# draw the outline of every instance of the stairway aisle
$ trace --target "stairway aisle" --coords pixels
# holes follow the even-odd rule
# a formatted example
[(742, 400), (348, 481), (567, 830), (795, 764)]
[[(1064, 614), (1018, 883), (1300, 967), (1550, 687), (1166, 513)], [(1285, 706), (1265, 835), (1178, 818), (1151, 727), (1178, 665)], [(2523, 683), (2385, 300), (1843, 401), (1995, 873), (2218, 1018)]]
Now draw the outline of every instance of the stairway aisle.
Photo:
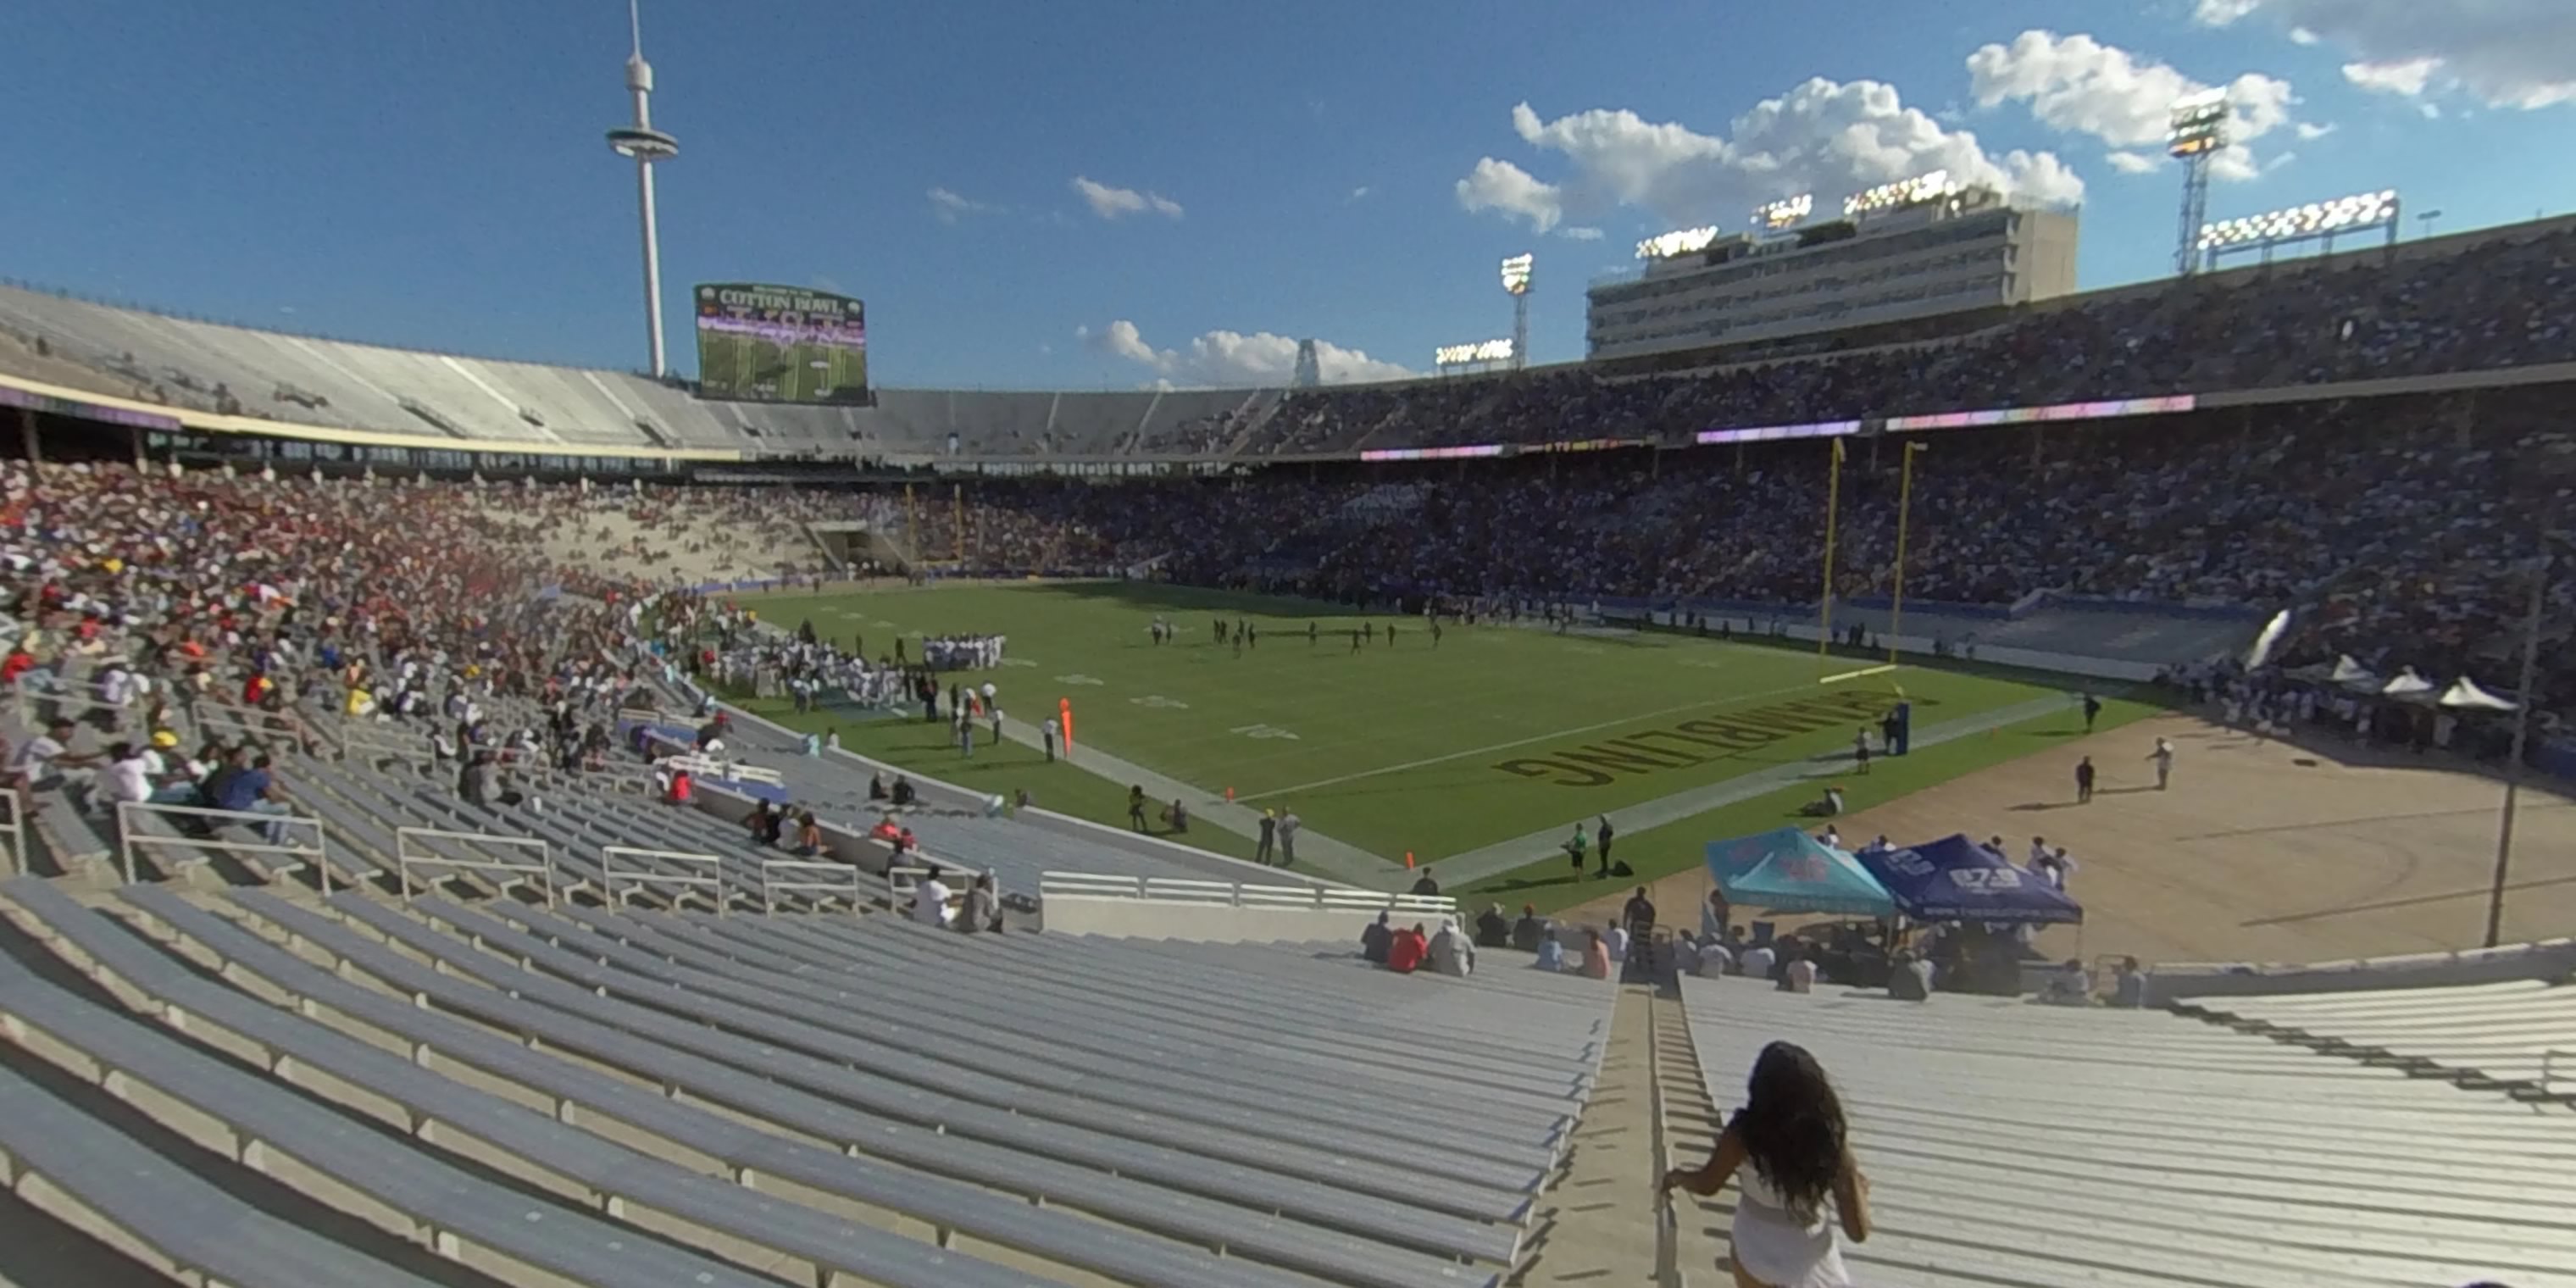
[(1660, 1219), (1655, 1185), (1675, 1158), (1693, 1163), (1712, 1137), (1712, 1115), (1678, 996), (1663, 996), (1652, 986), (1623, 985), (1596, 1087), (1552, 1183), (1540, 1200), (1526, 1257), (1509, 1282), (1521, 1288), (1568, 1285), (1602, 1288), (1724, 1283), (1715, 1267), (1723, 1247), (1722, 1222), (1681, 1195), (1679, 1229)]

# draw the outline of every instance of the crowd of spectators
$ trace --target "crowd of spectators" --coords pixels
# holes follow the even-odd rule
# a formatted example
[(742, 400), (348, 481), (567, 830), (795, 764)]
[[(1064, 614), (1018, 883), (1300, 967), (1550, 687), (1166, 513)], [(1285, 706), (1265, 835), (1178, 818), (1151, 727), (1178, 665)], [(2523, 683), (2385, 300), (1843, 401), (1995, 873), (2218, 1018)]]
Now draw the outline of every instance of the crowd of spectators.
[(178, 755), (183, 710), (203, 729), (266, 732), (312, 750), (312, 719), (402, 722), (459, 769), (460, 790), (502, 795), (511, 763), (574, 769), (606, 753), (613, 710), (631, 683), (607, 659), (643, 587), (549, 564), (514, 525), (494, 518), (481, 488), (149, 470), (111, 465), (0, 465), (0, 672), (35, 704), (39, 727), (141, 729), (142, 736), (100, 751), (81, 751), (49, 728), (28, 738), (9, 762), (20, 787), (75, 786), (58, 768), (103, 762), (81, 804), (150, 799), (256, 811), (279, 798), (275, 770), (218, 738), (190, 758)]
[[(337, 705), (354, 689), (390, 714), (446, 713), (461, 685), (534, 696), (577, 679), (616, 625), (582, 604), (668, 588), (684, 543), (724, 543), (748, 564), (791, 570), (816, 557), (803, 525), (830, 518), (866, 522), (986, 573), (1101, 572), (1289, 592), (1390, 609), (1631, 596), (1662, 604), (1813, 605), (1819, 593), (1831, 456), (1810, 440), (1684, 450), (1565, 453), (1471, 462), (1313, 466), (1174, 480), (985, 482), (931, 505), (858, 489), (490, 487), (79, 466), (9, 466), (0, 528), (0, 593), (8, 596), (9, 673), (44, 671), (103, 631), (131, 641), (145, 666), (195, 687), (295, 702), (320, 670)], [(2541, 386), (1849, 440), (1836, 503), (1836, 594), (1879, 597), (1894, 589), (1905, 447), (1914, 442), (1903, 580), (1909, 602), (1996, 606), (2044, 589), (2114, 599), (2292, 609), (2293, 625), (2274, 657), (2286, 668), (2353, 660), (2384, 676), (2406, 667), (2511, 691), (2531, 575), (2576, 494), (2576, 439), (2558, 426), (2555, 394)], [(2576, 600), (2576, 553), (2560, 550), (2544, 616), (2543, 695), (2576, 695), (2576, 661), (2563, 646)]]
[[(1880, 597), (1893, 591), (1905, 441), (1919, 442), (1907, 511), (1904, 591), (1910, 602), (2006, 606), (2040, 589), (2129, 601), (2292, 608), (2294, 625), (2275, 657), (2293, 667), (2349, 656), (2385, 675), (2405, 666), (2512, 688), (2531, 571), (2576, 489), (2576, 437), (2560, 428), (2551, 392), (2490, 389), (2473, 396), (2416, 396), (1858, 440), (1842, 469), (1836, 520), (1836, 593)], [(970, 508), (1114, 561), (1192, 584), (1241, 586), (1386, 606), (1627, 596), (1660, 602), (1813, 605), (1819, 595), (1830, 457), (1824, 444), (1807, 441), (1659, 452), (1623, 451), (1393, 466), (1297, 467), (1228, 480), (1149, 483), (991, 485), (971, 494)], [(2563, 642), (2576, 596), (2576, 555), (2557, 563), (2545, 638)], [(2576, 693), (2576, 665), (2550, 647), (2545, 692)]]
[(1587, 365), (1492, 377), (1298, 392), (1283, 403), (1252, 450), (1270, 454), (1481, 443), (1533, 443), (1610, 437), (1672, 439), (1706, 429), (2391, 378), (2576, 360), (2576, 232), (2527, 230), (2464, 247), (2391, 257), (2365, 253), (2288, 264), (2263, 273), (2185, 279), (2063, 305), (2035, 307), (1985, 330), (1937, 341), (1630, 378)]

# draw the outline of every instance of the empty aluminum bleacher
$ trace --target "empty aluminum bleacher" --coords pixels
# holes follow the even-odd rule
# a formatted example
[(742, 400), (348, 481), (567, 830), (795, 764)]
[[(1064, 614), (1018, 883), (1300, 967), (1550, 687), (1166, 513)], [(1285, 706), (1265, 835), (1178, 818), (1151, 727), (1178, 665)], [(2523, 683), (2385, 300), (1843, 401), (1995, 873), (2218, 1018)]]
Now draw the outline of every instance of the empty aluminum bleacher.
[[(1313, 1280), (1044, 1209), (933, 1173), (956, 1170), (973, 1152), (933, 1133), (890, 1127), (746, 1069), (726, 1066), (444, 975), (355, 934), (331, 919), (272, 898), (249, 898), (271, 924), (336, 957), (345, 970), (386, 982), (391, 992), (358, 986), (166, 890), (130, 892), (131, 901), (236, 978), (254, 978), (308, 1007), (327, 1008), (395, 1041), (423, 1065), (464, 1069), (538, 1096), (557, 1120), (569, 1123), (607, 1122), (718, 1162), (744, 1189), (775, 1190), (781, 1181), (892, 1214), (944, 1241), (954, 1234), (1096, 1273), (1118, 1282), (1174, 1288), (1202, 1284), (1255, 1288), (1307, 1288)], [(852, 1247), (805, 1259), (880, 1282), (876, 1267), (903, 1261), (855, 1239)], [(857, 1153), (764, 1132), (701, 1105), (720, 1105), (817, 1139), (865, 1142)], [(764, 1205), (781, 1211), (774, 1232), (794, 1236), (816, 1216), (774, 1197)], [(581, 1052), (642, 1080), (606, 1079), (579, 1062), (535, 1049), (541, 1037), (547, 1049)], [(755, 1244), (781, 1246), (770, 1230), (748, 1235)], [(464, 1014), (519, 1041), (452, 1017)], [(994, 1158), (985, 1165), (1014, 1168), (1021, 1160)], [(663, 1092), (686, 1087), (685, 1101)]]
[(2312, 1288), (2475, 1282), (2552, 1283), (2576, 1273), (2576, 1119), (2304, 1053), (2153, 1012), (2067, 1009), (1944, 994), (1918, 1005), (1872, 993), (1784, 994), (1745, 980), (1684, 980), (1690, 1028), (1714, 1103), (1738, 1106), (1744, 1079), (1763, 1044), (1785, 1038), (1814, 1051), (1836, 1081), (1872, 1191), (1873, 1238), (1845, 1249), (1856, 1274), (1906, 1281), (2119, 1288), (2246, 1282)]
[[(1036, 1096), (1004, 1103), (989, 1095), (993, 1083), (835, 1031), (810, 989), (796, 1016), (764, 1018), (730, 998), (711, 998), (609, 966), (497, 924), (491, 918), (434, 900), (418, 906), (462, 934), (442, 936), (381, 905), (351, 898), (337, 909), (502, 990), (721, 1060), (737, 1062), (900, 1121), (1012, 1148), (1020, 1153), (1155, 1184), (1429, 1255), (1508, 1264), (1517, 1246), (1519, 1228), (1385, 1197), (1126, 1136), (1112, 1122), (1041, 1117)], [(495, 904), (492, 911), (546, 921), (544, 913)], [(974, 1101), (947, 1089), (964, 1085), (982, 1086), (988, 1094)], [(1237, 1248), (1248, 1256), (1258, 1236), (1246, 1232)], [(1141, 1131), (1150, 1115), (1124, 1115)], [(1050, 1201), (1074, 1203), (1077, 1196), (1049, 1194)], [(1289, 1255), (1293, 1238), (1268, 1255)], [(508, 954), (492, 957), (466, 940)]]
[[(323, 909), (254, 889), (214, 903), (164, 886), (124, 890), (120, 912), (179, 941), (187, 962), (42, 884), (0, 886), (16, 916), (152, 1013), (185, 1014), (189, 1033), (239, 1036), (306, 1089), (389, 1101), (435, 1145), (470, 1139), (598, 1200), (620, 1196), (709, 1233), (824, 1264), (846, 1253), (806, 1218), (809, 1190), (889, 1213), (962, 1249), (997, 1248), (1120, 1283), (1158, 1286), (1441, 1288), (1494, 1283), (1517, 1256), (1529, 1192), (1541, 1184), (1553, 1147), (1525, 1139), (1485, 1147), (1519, 1161), (1449, 1151), (1447, 1138), (1518, 1137), (1508, 1120), (1465, 1114), (1426, 1128), (1411, 1113), (1442, 1098), (1434, 1087), (1391, 1096), (1371, 1079), (1294, 1078), (1308, 1099), (1264, 1107), (1266, 1092), (1240, 1088), (1222, 1104), (1206, 1093), (1232, 1084), (1222, 1063), (1183, 1073), (1139, 1046), (1121, 1063), (1057, 1045), (1070, 1038), (1109, 1044), (1127, 1035), (1077, 1018), (1027, 1029), (917, 1001), (954, 967), (931, 957), (905, 971), (834, 975), (825, 960), (763, 961), (750, 947), (808, 919), (562, 916), (499, 901), (476, 913), (428, 898), (409, 912), (351, 895)], [(769, 1214), (764, 1221), (585, 1131), (593, 1121), (664, 1142), (772, 1195), (712, 1182)], [(808, 980), (883, 1002), (849, 1013), (784, 987)], [(900, 1258), (851, 1268), (872, 1283), (907, 1284)], [(618, 930), (694, 957), (701, 967), (627, 946)], [(984, 1283), (978, 1262), (950, 1254), (955, 1283)], [(916, 944), (935, 933), (888, 924), (897, 942)], [(523, 1110), (481, 1089), (488, 1080), (512, 1089)], [(0, 1010), (14, 1015), (12, 982), (0, 977)], [(1424, 1151), (1445, 1161), (1430, 1169), (1405, 1161)]]
[[(48, 1049), (99, 1073), (112, 1093), (185, 1105), (222, 1128), (225, 1148), (245, 1166), (265, 1170), (281, 1157), (334, 1181), (370, 1216), (392, 1215), (444, 1254), (461, 1257), (468, 1248), (584, 1284), (776, 1286), (775, 1280), (612, 1219), (637, 1208), (845, 1269), (865, 1265), (872, 1280), (930, 1288), (972, 1282), (999, 1288), (1030, 1288), (1048, 1282), (759, 1196), (729, 1179), (696, 1173), (431, 1072), (420, 1064), (207, 979), (192, 967), (32, 878), (8, 882), (8, 898), (38, 933), (99, 976), (140, 997), (175, 1033), (105, 1010), (0, 957), (0, 1007), (18, 1044), (39, 1033)], [(451, 1162), (443, 1141), (467, 1139), (550, 1178), (584, 1206), (605, 1205), (604, 1218)], [(274, 1075), (315, 1086), (309, 1072), (323, 1072), (352, 1098), (336, 1109), (274, 1079), (244, 1071), (180, 1035), (220, 1034), (255, 1050)], [(369, 1130), (362, 1124), (390, 1113), (401, 1132)]]
[(2177, 1007), (2182, 1012), (2309, 1049), (2424, 1076), (2447, 1078), (2471, 1086), (2504, 1088), (2530, 1099), (2576, 1099), (2576, 988), (2535, 978), (2469, 985), (2200, 999)]

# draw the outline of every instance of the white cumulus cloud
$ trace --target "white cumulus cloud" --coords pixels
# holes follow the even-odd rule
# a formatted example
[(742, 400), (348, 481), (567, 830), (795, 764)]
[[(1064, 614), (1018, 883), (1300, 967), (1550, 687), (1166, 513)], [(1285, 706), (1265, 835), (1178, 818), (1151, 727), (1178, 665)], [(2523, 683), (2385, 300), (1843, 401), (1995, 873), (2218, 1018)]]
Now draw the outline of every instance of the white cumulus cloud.
[(2215, 93), (2229, 102), (2231, 145), (2212, 160), (2212, 174), (2225, 178), (2248, 179), (2260, 171), (2249, 143), (2290, 123), (2297, 99), (2288, 81), (2251, 71), (2220, 87), (2198, 81), (2167, 65), (2080, 34), (2065, 36), (2042, 30), (2026, 30), (2007, 44), (1989, 43), (1967, 57), (1973, 98), (1983, 108), (2010, 101), (2026, 103), (2034, 119), (2055, 130), (2090, 135), (2119, 149), (2162, 143), (2167, 133), (2170, 106), (2179, 99)]
[(1107, 185), (1077, 174), (1071, 181), (1071, 186), (1097, 216), (1105, 220), (1114, 220), (1130, 215), (1149, 212), (1173, 219), (1180, 219), (1185, 212), (1181, 204), (1157, 193)]
[[(1077, 337), (1093, 350), (1140, 365), (1174, 387), (1282, 386), (1293, 377), (1299, 340), (1269, 332), (1246, 334), (1224, 329), (1207, 331), (1179, 348), (1156, 348), (1147, 342), (1134, 322), (1119, 318), (1098, 329), (1078, 328)], [(1326, 384), (1404, 379), (1418, 374), (1400, 364), (1373, 359), (1364, 352), (1317, 340), (1318, 373)]]
[(992, 210), (992, 204), (971, 199), (944, 187), (934, 186), (926, 194), (934, 215), (942, 223), (953, 224), (968, 216)]
[(2341, 71), (2347, 81), (2366, 90), (2415, 98), (2424, 94), (2440, 65), (2440, 60), (2432, 57), (2420, 57), (2400, 61), (2383, 63), (2357, 62), (2343, 64)]
[(2130, 151), (2115, 150), (2106, 155), (2105, 161), (2121, 173), (2134, 175), (2152, 172), (2161, 166), (2161, 158), (2155, 155)]
[(1526, 220), (1534, 231), (1544, 233), (1559, 222), (1563, 214), (1561, 192), (1555, 185), (1544, 183), (1511, 162), (1489, 157), (1481, 158), (1469, 175), (1455, 183), (1455, 192), (1462, 207), (1470, 212), (1494, 210)]
[(2194, 17), (2206, 26), (2226, 26), (2258, 12), (2295, 33), (2304, 32), (2351, 55), (2343, 74), (2362, 88), (2412, 97), (2456, 90), (2488, 106), (2533, 109), (2576, 101), (2576, 4), (2565, 0), (2200, 0)]
[(1601, 228), (1589, 226), (1568, 226), (1558, 229), (1556, 235), (1569, 240), (1580, 241), (1599, 241), (1606, 235)]
[(1498, 211), (1543, 233), (1570, 218), (1592, 219), (1622, 206), (1643, 208), (1673, 226), (1707, 223), (1734, 224), (1761, 201), (1812, 192), (1827, 209), (1850, 192), (1938, 169), (1962, 183), (1983, 183), (2050, 205), (2081, 200), (2083, 182), (2052, 152), (1988, 154), (1970, 131), (1948, 129), (1928, 113), (1905, 105), (1895, 87), (1876, 81), (1837, 82), (1814, 77), (1731, 120), (1723, 134), (1705, 134), (1679, 122), (1650, 122), (1632, 110), (1596, 108), (1545, 120), (1526, 102), (1512, 110), (1513, 129), (1524, 144), (1563, 159), (1570, 173), (1556, 183), (1541, 180), (1511, 161), (1486, 156), (1455, 188), (1461, 205), (1469, 211)]

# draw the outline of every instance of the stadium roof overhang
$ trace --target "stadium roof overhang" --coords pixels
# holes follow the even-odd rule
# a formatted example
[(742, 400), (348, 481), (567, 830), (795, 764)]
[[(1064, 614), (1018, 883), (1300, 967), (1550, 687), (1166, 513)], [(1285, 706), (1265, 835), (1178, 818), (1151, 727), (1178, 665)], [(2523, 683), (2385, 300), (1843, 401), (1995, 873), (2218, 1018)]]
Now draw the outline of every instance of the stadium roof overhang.
[(540, 440), (472, 439), (315, 425), (166, 406), (0, 374), (0, 405), (153, 431), (192, 432), (355, 445), (415, 448), (485, 454), (520, 454), (698, 461), (740, 461), (746, 453), (724, 449), (689, 449)]

